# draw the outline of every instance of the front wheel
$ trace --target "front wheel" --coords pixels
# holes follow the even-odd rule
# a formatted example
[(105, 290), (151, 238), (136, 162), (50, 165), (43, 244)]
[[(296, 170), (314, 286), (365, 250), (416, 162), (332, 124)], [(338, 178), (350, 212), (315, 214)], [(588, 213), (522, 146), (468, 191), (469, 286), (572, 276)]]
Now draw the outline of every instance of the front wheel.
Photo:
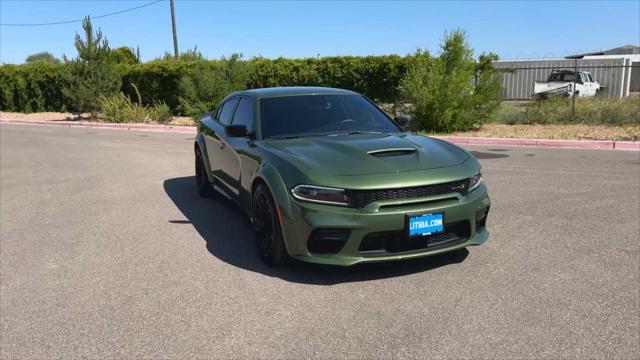
[(253, 220), (255, 231), (259, 256), (268, 266), (277, 266), (285, 264), (289, 258), (287, 253), (282, 234), (281, 225), (277, 213), (276, 206), (268, 189), (264, 184), (259, 184), (253, 194)]
[(206, 169), (202, 155), (200, 149), (196, 149), (195, 154), (195, 174), (196, 188), (198, 193), (201, 197), (206, 198), (212, 197), (213, 193), (213, 190), (209, 181), (208, 177), (206, 173)]

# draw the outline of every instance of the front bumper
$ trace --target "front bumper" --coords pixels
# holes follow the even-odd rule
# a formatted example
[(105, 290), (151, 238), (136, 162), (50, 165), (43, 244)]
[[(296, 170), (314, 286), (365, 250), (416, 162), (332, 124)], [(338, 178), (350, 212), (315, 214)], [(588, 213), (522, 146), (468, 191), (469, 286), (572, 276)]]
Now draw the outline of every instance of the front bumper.
[[(296, 259), (307, 262), (345, 266), (366, 262), (377, 262), (416, 258), (438, 254), (484, 243), (489, 237), (485, 226), (476, 225), (476, 214), (489, 209), (490, 201), (485, 185), (481, 184), (477, 189), (464, 196), (456, 193), (429, 197), (375, 202), (359, 209), (317, 204), (290, 199), (291, 209), (291, 217), (283, 218), (282, 223), (283, 234), (288, 253)], [(400, 250), (388, 251), (384, 249), (373, 251), (363, 251), (361, 244), (368, 235), (393, 232), (397, 234), (405, 231), (405, 214), (433, 213), (434, 212), (445, 212), (445, 232), (448, 224), (467, 224), (465, 235), (439, 245), (404, 251)], [(345, 242), (337, 252), (330, 254), (320, 254), (309, 251), (308, 240), (314, 229), (348, 229), (350, 232)]]

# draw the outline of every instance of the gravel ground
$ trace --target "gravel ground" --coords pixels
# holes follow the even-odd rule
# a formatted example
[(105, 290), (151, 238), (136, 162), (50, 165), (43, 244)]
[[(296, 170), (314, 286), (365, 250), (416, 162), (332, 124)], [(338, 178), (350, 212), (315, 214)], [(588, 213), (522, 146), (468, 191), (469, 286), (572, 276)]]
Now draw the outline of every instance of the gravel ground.
[[(69, 113), (51, 112), (44, 112), (25, 114), (26, 113), (8, 112), (0, 112), (0, 119), (27, 121), (78, 121), (99, 122), (101, 120), (91, 119), (88, 113), (79, 115)], [(196, 125), (192, 117), (174, 116), (168, 124), (168, 125), (191, 126)]]
[(448, 135), (456, 136), (503, 138), (547, 139), (557, 139), (580, 140), (586, 139), (593, 140), (637, 141), (640, 140), (640, 126), (620, 126), (586, 125), (577, 124), (571, 125), (542, 125), (538, 124), (526, 125), (484, 124), (476, 131), (458, 132)]
[(481, 161), (493, 204), (488, 225), (491, 236), (486, 244), (463, 253), (433, 257), (415, 261), (346, 268), (334, 268), (297, 264), (281, 269), (267, 268), (257, 259), (249, 223), (240, 211), (224, 201), (198, 198), (194, 189), (192, 144), (193, 135), (11, 125), (0, 125), (0, 358), (392, 358), (640, 358), (640, 153), (586, 150), (491, 147), (470, 147)]

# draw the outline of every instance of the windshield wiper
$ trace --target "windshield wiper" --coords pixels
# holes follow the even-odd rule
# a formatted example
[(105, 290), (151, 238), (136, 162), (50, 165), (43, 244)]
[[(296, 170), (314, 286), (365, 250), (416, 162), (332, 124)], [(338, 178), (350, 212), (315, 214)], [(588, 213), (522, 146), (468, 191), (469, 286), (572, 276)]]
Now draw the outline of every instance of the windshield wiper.
[(269, 138), (272, 139), (293, 139), (306, 137), (325, 136), (327, 135), (323, 133), (301, 133), (299, 134), (287, 134), (270, 136)]
[(277, 139), (275, 140), (282, 139), (295, 139), (301, 137), (298, 135), (278, 135), (276, 136), (270, 136), (269, 139)]
[(329, 136), (340, 136), (349, 135), (368, 134), (381, 134), (384, 132), (376, 131), (366, 131), (354, 130), (348, 132), (332, 134), (328, 135)]

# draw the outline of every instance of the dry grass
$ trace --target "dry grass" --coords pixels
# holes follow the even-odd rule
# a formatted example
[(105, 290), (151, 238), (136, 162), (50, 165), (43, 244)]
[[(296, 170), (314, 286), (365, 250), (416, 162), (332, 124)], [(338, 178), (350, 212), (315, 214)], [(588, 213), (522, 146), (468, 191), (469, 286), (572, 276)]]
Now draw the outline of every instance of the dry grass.
[(192, 117), (180, 116), (173, 116), (170, 122), (166, 123), (170, 125), (185, 126), (196, 126), (196, 123)]
[(90, 114), (82, 114), (81, 116), (69, 113), (49, 112), (31, 113), (5, 112), (0, 112), (0, 119), (5, 120), (36, 121), (81, 121), (79, 120), (87, 121), (91, 121)]
[(586, 125), (581, 124), (559, 125), (542, 125), (538, 124), (526, 125), (486, 124), (474, 131), (460, 132), (453, 133), (448, 135), (455, 136), (480, 137), (508, 138), (549, 139), (577, 139), (631, 141), (636, 141), (640, 140), (640, 126), (636, 125), (626, 126)]
[[(69, 113), (48, 112), (32, 113), (27, 114), (14, 112), (0, 112), (0, 119), (7, 120), (34, 121), (79, 121), (102, 122), (98, 119), (94, 119), (90, 118), (90, 114), (83, 114), (80, 116)], [(194, 120), (190, 117), (174, 116), (170, 121), (164, 124), (179, 126), (196, 126)]]

